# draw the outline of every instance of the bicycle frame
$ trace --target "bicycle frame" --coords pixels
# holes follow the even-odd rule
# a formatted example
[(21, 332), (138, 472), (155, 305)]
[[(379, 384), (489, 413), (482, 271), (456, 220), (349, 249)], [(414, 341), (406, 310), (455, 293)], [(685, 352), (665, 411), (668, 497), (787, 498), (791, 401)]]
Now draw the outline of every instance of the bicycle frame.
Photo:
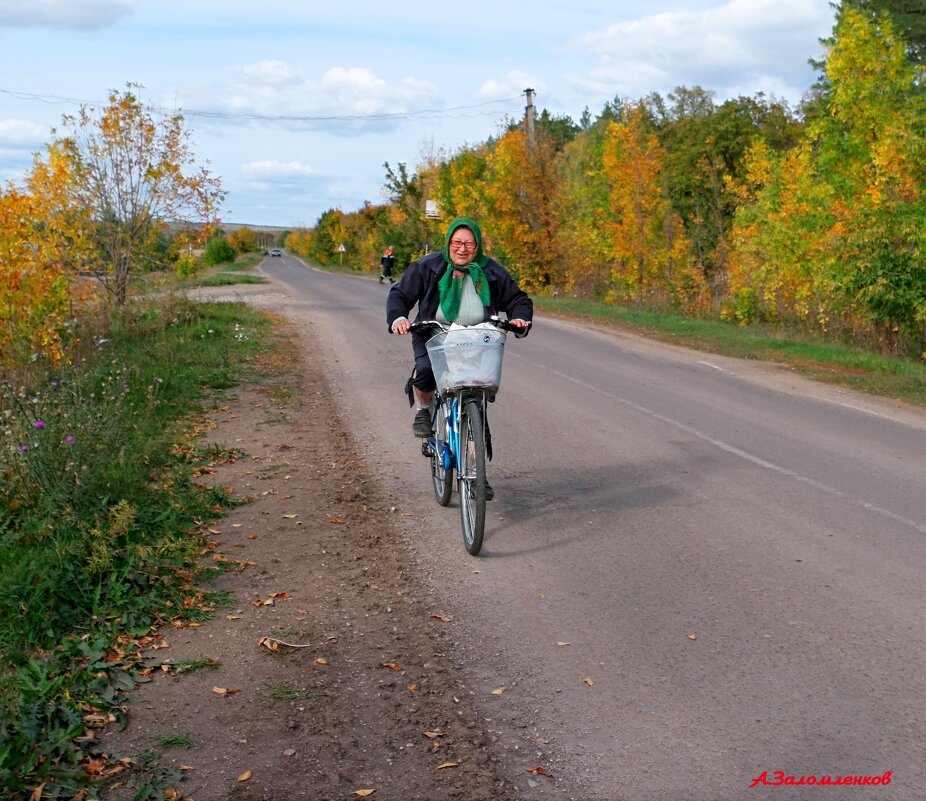
[[(437, 418), (437, 404), (443, 404), (445, 411), (445, 415), (448, 422), (447, 441), (442, 440), (439, 432), (435, 432), (432, 438), (428, 440), (428, 445), (440, 456), (444, 470), (450, 469), (451, 461), (459, 482), (461, 465), (460, 452), (460, 439), (461, 411), (465, 403), (471, 400), (479, 400), (484, 410), (485, 398), (485, 392), (472, 390), (462, 392), (458, 395), (446, 398), (435, 392), (435, 408), (432, 414), (432, 422)], [(483, 416), (483, 431), (485, 427), (485, 420)]]

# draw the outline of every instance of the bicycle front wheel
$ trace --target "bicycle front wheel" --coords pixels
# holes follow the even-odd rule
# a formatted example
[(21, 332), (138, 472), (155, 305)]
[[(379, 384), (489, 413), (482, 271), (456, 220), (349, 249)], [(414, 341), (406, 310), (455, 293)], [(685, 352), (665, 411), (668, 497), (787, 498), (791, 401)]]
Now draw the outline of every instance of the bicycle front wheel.
[(453, 464), (448, 441), (448, 430), (445, 405), (438, 402), (434, 419), (434, 430), (432, 434), (432, 442), (430, 462), (433, 489), (437, 502), (442, 506), (447, 506), (450, 502), (453, 486)]
[(460, 432), (460, 469), (458, 479), (462, 528), (466, 550), (472, 555), (478, 555), (482, 547), (485, 523), (485, 487), (486, 483), (485, 462), (485, 437), (481, 405), (476, 400), (466, 401), (461, 411)]

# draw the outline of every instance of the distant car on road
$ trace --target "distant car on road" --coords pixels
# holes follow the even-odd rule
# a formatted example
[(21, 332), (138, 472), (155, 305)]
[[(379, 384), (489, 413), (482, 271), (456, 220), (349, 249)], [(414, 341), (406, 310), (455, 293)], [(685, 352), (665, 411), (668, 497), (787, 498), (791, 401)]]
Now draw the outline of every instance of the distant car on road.
[(273, 257), (281, 257), (282, 253), (280, 249), (273, 249), (269, 254)]

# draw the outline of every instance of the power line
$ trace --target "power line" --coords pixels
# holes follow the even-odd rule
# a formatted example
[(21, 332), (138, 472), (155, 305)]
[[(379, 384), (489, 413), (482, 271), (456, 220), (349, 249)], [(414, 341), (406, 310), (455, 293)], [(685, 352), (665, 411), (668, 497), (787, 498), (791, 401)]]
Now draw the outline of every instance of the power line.
[[(430, 119), (446, 117), (453, 118), (473, 117), (497, 113), (496, 110), (481, 111), (471, 114), (458, 113), (516, 101), (520, 97), (514, 97), (486, 101), (476, 104), (436, 109), (422, 109), (411, 111), (373, 114), (327, 115), (276, 115), (253, 113), (240, 113), (194, 109), (183, 109), (167, 112), (160, 108), (160, 112), (213, 119), (246, 120), (272, 122), (364, 122)], [(56, 95), (44, 95), (0, 88), (0, 93), (22, 100), (41, 102), (56, 105), (104, 105), (103, 102)]]

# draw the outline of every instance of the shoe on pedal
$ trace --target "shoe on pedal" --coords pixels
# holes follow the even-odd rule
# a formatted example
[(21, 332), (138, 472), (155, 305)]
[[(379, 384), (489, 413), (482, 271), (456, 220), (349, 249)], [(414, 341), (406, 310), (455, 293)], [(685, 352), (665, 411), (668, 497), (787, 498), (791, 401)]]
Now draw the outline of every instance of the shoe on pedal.
[(432, 434), (430, 413), (428, 409), (419, 409), (415, 416), (413, 423), (413, 431), (415, 437), (422, 438), (427, 438)]
[(485, 483), (485, 501), (492, 501), (495, 495), (495, 491), (487, 480)]

